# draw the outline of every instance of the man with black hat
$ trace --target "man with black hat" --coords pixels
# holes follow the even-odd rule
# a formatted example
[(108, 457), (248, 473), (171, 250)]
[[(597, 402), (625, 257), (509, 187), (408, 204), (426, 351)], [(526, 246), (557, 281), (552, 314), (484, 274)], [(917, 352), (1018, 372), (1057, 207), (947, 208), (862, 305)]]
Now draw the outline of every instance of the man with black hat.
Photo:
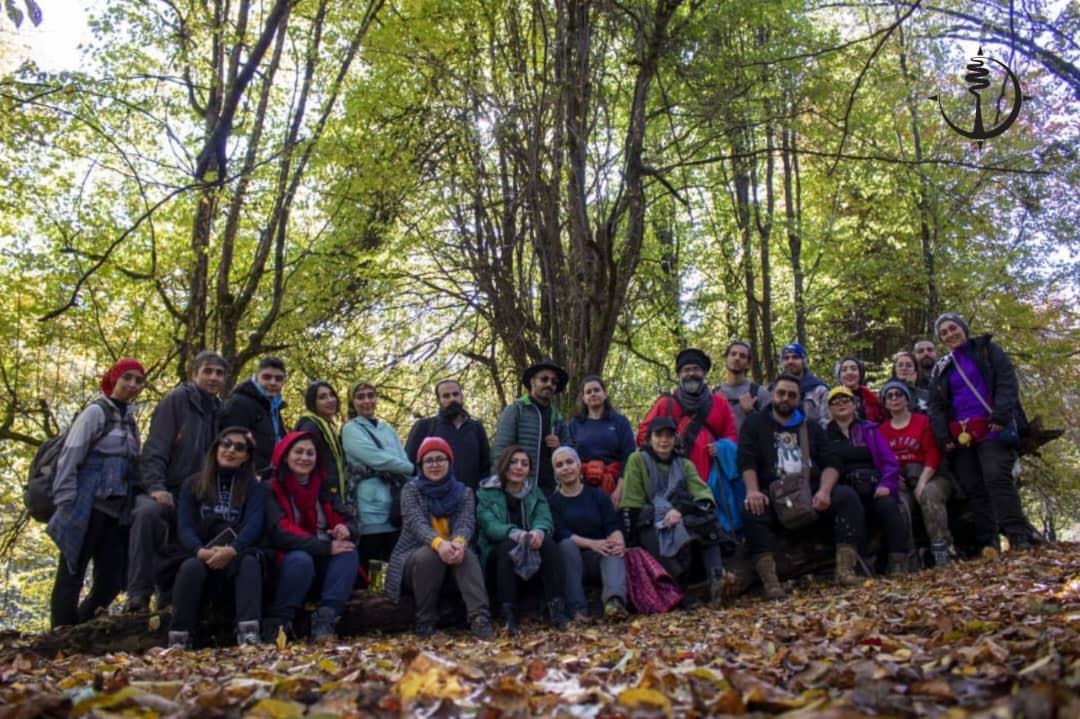
[(506, 407), (500, 415), (492, 443), (492, 456), (497, 459), (505, 448), (512, 445), (521, 446), (529, 456), (533, 478), (545, 496), (549, 496), (557, 489), (551, 459), (552, 453), (565, 439), (565, 428), (560, 413), (553, 403), (554, 397), (564, 389), (569, 379), (568, 373), (551, 359), (544, 359), (527, 368), (522, 375), (522, 383), (529, 392)]
[(712, 459), (716, 454), (715, 441), (725, 438), (737, 443), (737, 433), (734, 416), (725, 395), (711, 393), (704, 378), (711, 367), (711, 359), (700, 349), (689, 348), (680, 352), (675, 359), (678, 385), (673, 393), (663, 395), (655, 402), (639, 426), (637, 441), (639, 446), (643, 445), (649, 424), (655, 417), (668, 416), (676, 423), (684, 454), (694, 465), (703, 482), (708, 480)]

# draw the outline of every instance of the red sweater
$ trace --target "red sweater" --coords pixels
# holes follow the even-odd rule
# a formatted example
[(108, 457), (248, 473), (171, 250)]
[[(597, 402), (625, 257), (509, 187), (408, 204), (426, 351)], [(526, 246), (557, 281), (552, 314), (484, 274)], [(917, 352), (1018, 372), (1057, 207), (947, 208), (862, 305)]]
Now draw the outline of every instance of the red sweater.
[(894, 428), (890, 419), (885, 421), (877, 427), (889, 444), (901, 465), (907, 463), (918, 463), (937, 469), (940, 465), (940, 452), (935, 441), (929, 419), (926, 415), (912, 413), (907, 425), (901, 429)]
[[(734, 416), (726, 397), (721, 394), (713, 394), (711, 409), (692, 446), (681, 453), (693, 463), (702, 482), (707, 483), (710, 473), (711, 459), (708, 453), (708, 445), (722, 438), (726, 438), (737, 444), (738, 438)], [(675, 421), (680, 437), (684, 434), (692, 419), (692, 415), (683, 413), (682, 407), (672, 395), (664, 395), (656, 401), (639, 426), (636, 439), (639, 446), (644, 444), (648, 425), (655, 417), (662, 416), (670, 417)]]

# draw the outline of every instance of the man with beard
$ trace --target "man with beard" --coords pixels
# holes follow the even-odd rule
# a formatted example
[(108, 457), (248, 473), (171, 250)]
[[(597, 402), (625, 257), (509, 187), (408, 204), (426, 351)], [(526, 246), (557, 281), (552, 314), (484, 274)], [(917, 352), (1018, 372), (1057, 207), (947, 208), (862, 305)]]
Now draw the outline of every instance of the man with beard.
[(751, 355), (750, 344), (740, 340), (735, 340), (729, 344), (724, 354), (726, 371), (724, 381), (714, 389), (714, 393), (724, 395), (727, 399), (733, 413), (737, 431), (740, 429), (747, 415), (766, 406), (770, 400), (767, 389), (750, 380), (747, 376)]
[(503, 450), (512, 445), (517, 445), (523, 448), (530, 460), (531, 481), (538, 485), (545, 498), (550, 496), (556, 489), (555, 475), (551, 460), (553, 451), (567, 439), (565, 425), (558, 410), (554, 405), (554, 397), (564, 389), (569, 379), (568, 373), (551, 359), (544, 359), (527, 368), (522, 375), (522, 383), (529, 392), (507, 406), (500, 415), (492, 445), (492, 454), (497, 461)]
[(436, 415), (418, 420), (411, 429), (405, 447), (409, 460), (416, 464), (418, 448), (426, 437), (439, 437), (447, 441), (453, 452), (455, 477), (476, 492), (480, 482), (491, 474), (491, 456), (489, 440), (485, 430), (481, 423), (470, 416), (463, 406), (463, 392), (460, 383), (452, 379), (443, 379), (434, 386), (439, 409)]
[[(819, 424), (823, 429), (831, 419), (827, 403), (827, 396), (830, 388), (827, 383), (810, 371), (806, 350), (799, 342), (792, 342), (781, 349), (780, 357), (782, 372), (797, 379), (800, 384), (801, 409), (809, 420)], [(770, 393), (775, 387), (770, 387)]]
[[(774, 547), (776, 534), (781, 531), (815, 532), (824, 522), (831, 526), (836, 549), (836, 582), (845, 587), (860, 583), (855, 571), (857, 551), (865, 530), (865, 514), (858, 496), (851, 486), (838, 484), (840, 461), (829, 451), (825, 431), (800, 410), (800, 377), (784, 373), (774, 382), (771, 405), (767, 410), (749, 415), (742, 429), (738, 449), (738, 466), (747, 490), (743, 513), (743, 525), (755, 568), (762, 582), (766, 599), (781, 599), (785, 593), (777, 577)], [(808, 464), (813, 507), (818, 519), (802, 530), (784, 530), (769, 500), (769, 484), (783, 476), (791, 477), (802, 474)]]
[(737, 443), (737, 432), (734, 415), (724, 394), (714, 394), (709, 391), (705, 377), (711, 366), (711, 359), (700, 349), (689, 348), (679, 353), (676, 358), (676, 371), (679, 385), (673, 393), (661, 396), (653, 405), (641, 423), (637, 435), (637, 444), (643, 446), (649, 424), (655, 417), (669, 417), (677, 424), (677, 432), (682, 448), (681, 454), (691, 461), (703, 483), (709, 477), (711, 461), (716, 455), (715, 441), (724, 437)]
[(918, 374), (916, 385), (919, 389), (924, 389), (928, 390), (930, 386), (930, 375), (938, 359), (935, 346), (933, 341), (927, 339), (923, 339), (915, 342), (913, 346), (913, 352), (916, 358)]

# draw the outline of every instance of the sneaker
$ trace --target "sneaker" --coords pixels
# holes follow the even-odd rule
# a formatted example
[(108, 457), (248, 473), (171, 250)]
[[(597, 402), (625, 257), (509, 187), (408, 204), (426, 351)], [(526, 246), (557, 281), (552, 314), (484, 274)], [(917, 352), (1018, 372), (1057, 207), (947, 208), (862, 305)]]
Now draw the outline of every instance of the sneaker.
[(436, 626), (433, 622), (423, 621), (417, 621), (415, 629), (415, 634), (420, 638), (427, 638), (433, 636), (436, 632)]
[(609, 599), (604, 605), (604, 615), (607, 620), (617, 621), (625, 619), (628, 615), (628, 611), (622, 599), (616, 596)]
[(482, 641), (492, 641), (495, 637), (495, 630), (489, 617), (485, 614), (477, 614), (470, 622), (470, 628), (476, 638)]
[(191, 647), (190, 632), (180, 630), (168, 631), (168, 648), (175, 649), (189, 650)]
[(260, 642), (260, 624), (258, 620), (238, 621), (236, 633), (238, 646), (247, 646), (258, 645)]

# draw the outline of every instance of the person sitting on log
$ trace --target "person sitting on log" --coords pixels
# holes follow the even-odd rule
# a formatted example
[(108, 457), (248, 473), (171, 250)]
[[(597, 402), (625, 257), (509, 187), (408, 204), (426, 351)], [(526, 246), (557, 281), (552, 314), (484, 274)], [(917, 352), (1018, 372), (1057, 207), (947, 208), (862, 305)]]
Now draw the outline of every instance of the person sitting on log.
[[(778, 579), (775, 556), (776, 534), (781, 531), (810, 531), (825, 525), (831, 526), (833, 539), (836, 545), (836, 582), (850, 587), (860, 582), (854, 571), (858, 560), (857, 549), (864, 533), (864, 512), (858, 496), (850, 486), (838, 484), (841, 462), (828, 450), (826, 433), (817, 422), (809, 419), (799, 408), (801, 387), (799, 377), (783, 373), (773, 384), (771, 405), (765, 410), (748, 417), (741, 430), (737, 461), (747, 492), (743, 513), (744, 528), (754, 566), (763, 584), (765, 597), (771, 600), (783, 598), (786, 594)], [(777, 480), (783, 480), (774, 494), (769, 491)], [(771, 493), (783, 504), (777, 508), (770, 497)]]
[(472, 490), (456, 478), (454, 471), (454, 454), (448, 443), (440, 437), (427, 437), (421, 442), (417, 451), (418, 476), (402, 488), (402, 531), (390, 558), (385, 583), (385, 592), (390, 601), (398, 603), (403, 592), (411, 593), (415, 603), (416, 635), (427, 638), (435, 633), (439, 614), (439, 596), (449, 573), (465, 603), (470, 627), (477, 638), (487, 642), (495, 637), (480, 561), (467, 542), (475, 527), (475, 502)]
[(889, 576), (900, 576), (907, 573), (907, 559), (910, 548), (907, 522), (901, 512), (899, 493), (899, 465), (886, 440), (875, 423), (856, 419), (855, 394), (846, 386), (837, 386), (828, 393), (828, 405), (832, 419), (826, 428), (830, 452), (841, 462), (840, 481), (855, 490), (866, 514), (868, 527), (881, 526), (888, 558), (886, 572)]
[(530, 456), (521, 446), (511, 444), (502, 451), (496, 462), (497, 473), (480, 485), (477, 513), (480, 557), (490, 582), (494, 586), (504, 627), (510, 635), (518, 634), (517, 606), (519, 582), (528, 582), (539, 574), (550, 623), (555, 629), (563, 629), (570, 623), (565, 613), (563, 569), (558, 549), (553, 537), (554, 528), (549, 504), (536, 481), (537, 473), (532, 472)]
[(247, 427), (233, 426), (223, 430), (210, 446), (202, 472), (187, 479), (182, 488), (178, 505), (178, 532), (180, 544), (189, 555), (180, 566), (173, 588), (173, 614), (167, 641), (170, 647), (191, 648), (191, 634), (198, 622), (205, 598), (213, 594), (216, 603), (230, 600), (235, 603), (237, 643), (241, 645), (257, 644), (260, 639), (260, 620), (262, 601), (262, 555), (257, 546), (264, 533), (265, 491), (258, 481), (254, 466), (254, 440)]
[(657, 416), (649, 422), (643, 447), (630, 456), (624, 477), (624, 490), (620, 509), (624, 511), (624, 523), (636, 541), (658, 560), (672, 577), (680, 583), (684, 592), (683, 609), (691, 609), (698, 603), (687, 590), (694, 552), (700, 556), (708, 580), (709, 600), (712, 605), (720, 604), (734, 584), (734, 577), (724, 571), (722, 554), (724, 543), (733, 541), (719, 526), (712, 490), (700, 479), (694, 464), (676, 451), (676, 424), (669, 416)]
[(316, 641), (334, 637), (337, 623), (351, 594), (358, 574), (359, 558), (355, 543), (359, 531), (350, 521), (347, 507), (339, 495), (331, 491), (326, 472), (326, 458), (319, 450), (319, 437), (313, 432), (302, 431), (289, 433), (275, 446), (272, 458), (274, 466), (266, 512), (266, 532), (274, 549), (278, 551), (278, 571), (274, 599), (266, 614), (262, 629), (262, 639), (269, 643), (274, 642), (280, 629), (292, 634), (292, 619), (313, 588), (318, 605), (311, 622), (310, 639)]
[(855, 419), (859, 421), (867, 421), (879, 423), (885, 419), (884, 412), (878, 397), (865, 383), (865, 365), (857, 358), (849, 356), (844, 358), (837, 364), (835, 373), (838, 384), (850, 390), (853, 398), (855, 413)]
[(626, 567), (623, 558), (625, 546), (619, 518), (610, 499), (601, 489), (586, 482), (582, 474), (582, 464), (575, 449), (569, 447), (554, 449), (552, 460), (559, 488), (549, 500), (554, 522), (555, 532), (563, 562), (567, 610), (574, 620), (588, 620), (584, 583), (586, 579), (601, 580), (605, 617), (619, 620), (627, 615)]
[(909, 497), (913, 497), (920, 510), (930, 545), (934, 566), (944, 566), (951, 562), (950, 547), (952, 540), (948, 524), (947, 502), (955, 490), (952, 478), (938, 472), (941, 459), (928, 416), (911, 412), (912, 398), (910, 385), (900, 380), (893, 380), (886, 383), (881, 391), (882, 399), (890, 419), (879, 427), (900, 465), (901, 475), (901, 495), (909, 498), (908, 506), (914, 506)]

